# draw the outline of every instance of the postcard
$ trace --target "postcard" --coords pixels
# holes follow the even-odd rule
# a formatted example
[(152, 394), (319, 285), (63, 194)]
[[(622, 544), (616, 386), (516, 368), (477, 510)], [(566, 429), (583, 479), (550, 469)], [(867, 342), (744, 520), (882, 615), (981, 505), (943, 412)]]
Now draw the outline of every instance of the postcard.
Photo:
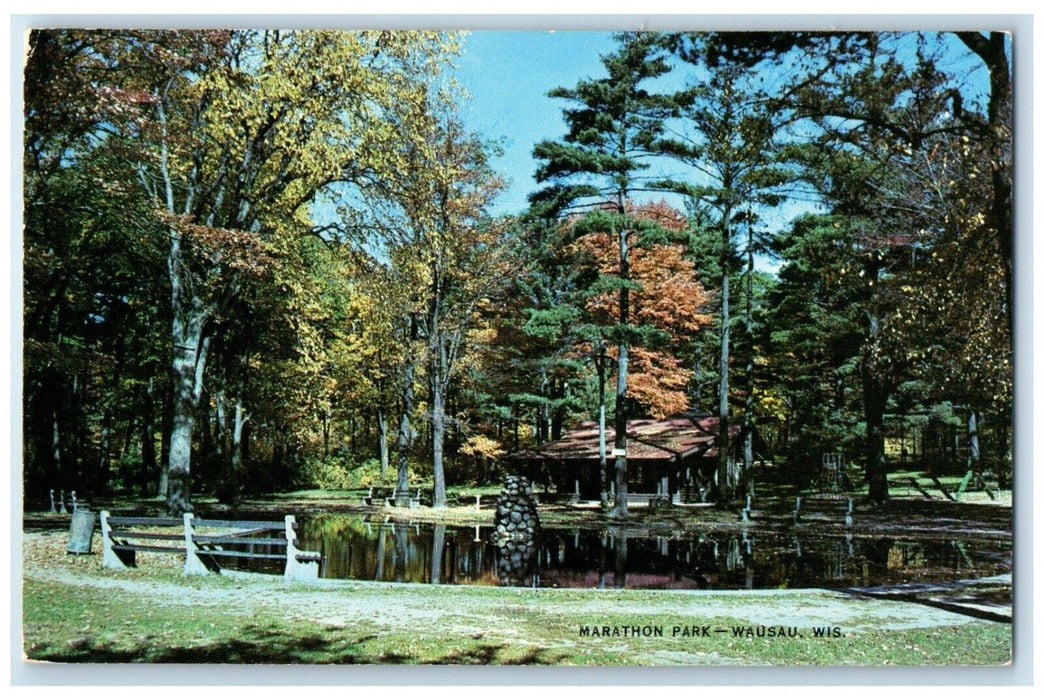
[(37, 672), (85, 664), (700, 667), (1006, 667), (1013, 661), (1014, 303), (1016, 224), (1013, 190), (1016, 33), (928, 23), (912, 29), (589, 30), (280, 28), (29, 28), (22, 77), (22, 657)]

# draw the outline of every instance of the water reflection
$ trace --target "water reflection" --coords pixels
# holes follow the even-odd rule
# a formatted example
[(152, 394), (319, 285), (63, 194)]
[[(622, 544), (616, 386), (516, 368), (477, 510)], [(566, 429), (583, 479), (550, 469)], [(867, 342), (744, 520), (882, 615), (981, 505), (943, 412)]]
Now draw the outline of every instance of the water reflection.
[(503, 586), (539, 586), (538, 555), (537, 537), (529, 536), (504, 541), (497, 546), (497, 576), (499, 584)]
[(362, 517), (317, 517), (301, 523), (302, 548), (323, 552), (322, 577), (406, 582), (587, 588), (699, 589), (746, 589), (868, 586), (917, 581), (944, 581), (1010, 572), (1010, 541), (928, 540), (842, 536), (819, 537), (737, 532), (682, 533), (656, 537), (616, 525), (603, 530), (543, 530), (538, 536), (497, 548), (490, 528), (365, 521)]

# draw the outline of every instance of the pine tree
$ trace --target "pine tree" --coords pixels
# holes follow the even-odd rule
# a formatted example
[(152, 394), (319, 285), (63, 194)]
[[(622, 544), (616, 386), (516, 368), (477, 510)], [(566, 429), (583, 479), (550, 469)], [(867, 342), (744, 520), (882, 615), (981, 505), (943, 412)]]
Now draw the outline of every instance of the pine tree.
[[(682, 127), (669, 137), (660, 139), (655, 144), (659, 151), (689, 166), (692, 172), (691, 179), (657, 183), (694, 199), (710, 216), (710, 228), (717, 232), (717, 266), (720, 272), (718, 371), (718, 467), (717, 490), (724, 499), (730, 498), (737, 481), (748, 481), (749, 453), (740, 479), (736, 480), (731, 463), (730, 425), (731, 282), (737, 255), (736, 237), (744, 230), (749, 234), (761, 211), (780, 202), (779, 189), (787, 179), (787, 172), (776, 164), (775, 140), (782, 114), (770, 112), (766, 96), (757, 83), (758, 74), (740, 62), (722, 60), (710, 35), (689, 34), (674, 36), (671, 45), (673, 52), (694, 69), (691, 88), (680, 95)], [(752, 265), (753, 239), (748, 235), (748, 268)], [(744, 418), (746, 433), (751, 433), (749, 410)], [(753, 364), (748, 361), (748, 382)]]
[[(631, 321), (630, 292), (636, 287), (631, 274), (631, 247), (642, 242), (642, 228), (628, 210), (631, 194), (646, 189), (647, 177), (643, 177), (654, 142), (662, 134), (663, 122), (675, 109), (672, 99), (652, 94), (645, 87), (646, 83), (670, 71), (657, 34), (618, 34), (619, 50), (602, 58), (607, 75), (601, 78), (582, 80), (572, 89), (561, 88), (551, 91), (549, 96), (569, 100), (575, 107), (564, 110), (568, 131), (562, 141), (543, 141), (534, 148), (534, 156), (543, 162), (537, 173), (537, 180), (550, 185), (533, 196), (534, 203), (552, 205), (560, 212), (586, 212), (573, 228), (578, 234), (601, 231), (610, 233), (618, 250), (618, 274), (603, 281), (618, 293), (618, 316), (616, 325), (605, 334), (617, 347), (617, 374), (615, 415), (614, 474), (617, 498), (611, 513), (617, 517), (627, 517), (627, 470), (628, 368), (630, 347), (641, 340), (641, 331)], [(646, 225), (645, 230), (657, 228)]]

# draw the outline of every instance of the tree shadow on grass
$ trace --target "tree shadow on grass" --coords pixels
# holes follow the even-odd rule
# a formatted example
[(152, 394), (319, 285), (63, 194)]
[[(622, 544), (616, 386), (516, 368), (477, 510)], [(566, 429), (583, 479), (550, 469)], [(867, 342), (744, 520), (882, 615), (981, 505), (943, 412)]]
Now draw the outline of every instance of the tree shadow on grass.
[(31, 659), (57, 662), (118, 663), (264, 664), (279, 663), (373, 663), (372, 659), (365, 658), (360, 649), (366, 642), (375, 639), (376, 635), (366, 635), (355, 639), (333, 636), (329, 638), (319, 635), (302, 636), (271, 628), (248, 626), (241, 631), (237, 638), (191, 646), (163, 646), (162, 640), (155, 639), (145, 642), (134, 648), (118, 648), (108, 642), (97, 642), (86, 637), (64, 648), (42, 649), (28, 654)]
[(509, 658), (498, 658), (509, 648), (503, 644), (488, 644), (472, 649), (451, 652), (440, 658), (426, 662), (437, 665), (553, 665), (565, 657), (565, 653), (551, 654), (547, 649), (531, 649), (520, 655)]
[(473, 648), (452, 650), (437, 658), (429, 658), (393, 652), (382, 653), (378, 648), (366, 649), (367, 643), (380, 637), (373, 634), (350, 638), (333, 633), (329, 636), (315, 634), (302, 636), (271, 628), (247, 626), (233, 639), (189, 646), (164, 646), (160, 639), (147, 640), (133, 648), (119, 648), (110, 642), (99, 642), (90, 638), (82, 638), (66, 646), (33, 650), (26, 655), (33, 660), (72, 663), (275, 664), (348, 664), (521, 665), (554, 664), (563, 658), (564, 654), (552, 655), (545, 649), (534, 649), (503, 659), (509, 648), (503, 644), (485, 644)]

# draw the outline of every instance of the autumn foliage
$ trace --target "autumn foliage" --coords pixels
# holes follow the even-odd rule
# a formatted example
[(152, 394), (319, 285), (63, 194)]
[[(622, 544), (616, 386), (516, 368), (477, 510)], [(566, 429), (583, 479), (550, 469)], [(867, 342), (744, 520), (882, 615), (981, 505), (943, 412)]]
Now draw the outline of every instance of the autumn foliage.
[[(704, 312), (710, 297), (697, 279), (695, 264), (685, 257), (685, 247), (676, 243), (658, 243), (646, 246), (634, 245), (631, 254), (631, 278), (641, 287), (631, 292), (632, 321), (636, 325), (656, 329), (654, 342), (644, 346), (633, 346), (630, 351), (631, 372), (628, 396), (644, 406), (653, 417), (661, 417), (683, 413), (690, 407), (687, 389), (693, 373), (687, 364), (683, 350), (712, 318)], [(616, 273), (618, 262), (614, 237), (606, 233), (585, 235), (575, 244), (603, 276)], [(588, 309), (598, 323), (609, 325), (618, 317), (618, 296), (610, 290), (589, 297)], [(637, 217), (655, 221), (665, 228), (679, 231), (684, 224), (684, 217), (665, 204), (660, 203), (637, 208)], [(615, 358), (615, 348), (607, 353)], [(637, 232), (629, 236), (637, 240)]]

